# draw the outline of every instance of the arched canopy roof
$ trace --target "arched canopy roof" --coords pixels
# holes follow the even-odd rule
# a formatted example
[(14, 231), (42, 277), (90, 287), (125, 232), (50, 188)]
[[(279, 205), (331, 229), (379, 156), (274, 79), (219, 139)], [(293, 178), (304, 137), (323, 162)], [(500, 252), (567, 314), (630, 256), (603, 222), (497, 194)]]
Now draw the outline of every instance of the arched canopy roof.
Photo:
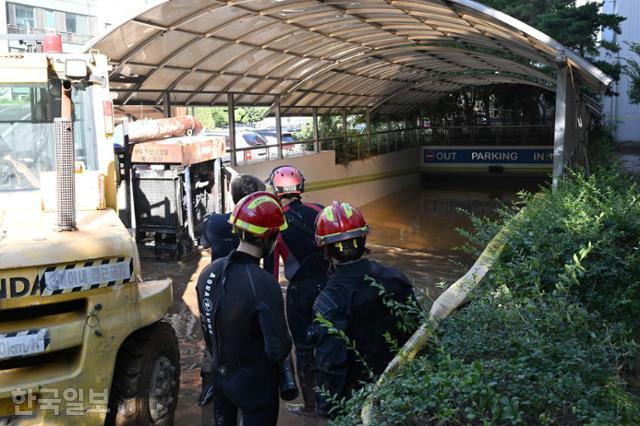
[(504, 83), (521, 83), (554, 90), (556, 63), (564, 60), (571, 66), (573, 78), (599, 92), (610, 83), (610, 79), (595, 67), (544, 34), (509, 16), (470, 0), (159, 0), (89, 43), (85, 49), (98, 49), (109, 57), (114, 66), (110, 87), (118, 94), (117, 103), (162, 103), (166, 92), (170, 92), (172, 104), (195, 105), (227, 105), (227, 93), (234, 93), (237, 105), (272, 105), (277, 95), (284, 111), (290, 114), (306, 114), (312, 109), (365, 108), (391, 114), (408, 113), (462, 87)]

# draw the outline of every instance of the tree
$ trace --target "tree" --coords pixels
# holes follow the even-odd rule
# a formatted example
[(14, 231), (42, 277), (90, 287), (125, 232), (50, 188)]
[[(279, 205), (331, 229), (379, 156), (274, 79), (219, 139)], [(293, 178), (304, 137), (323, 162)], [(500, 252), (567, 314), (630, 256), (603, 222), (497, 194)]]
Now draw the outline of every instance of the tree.
[(211, 110), (211, 115), (213, 119), (215, 127), (220, 127), (227, 126), (229, 123), (228, 112), (228, 108), (224, 107), (212, 107)]
[[(640, 104), (640, 64), (638, 61), (630, 59), (626, 59), (627, 65), (627, 73), (631, 79), (628, 94), (631, 104)], [(630, 43), (630, 51), (640, 58), (640, 43)]]
[(197, 120), (201, 123), (204, 129), (211, 129), (215, 127), (214, 121), (212, 116), (210, 112), (210, 108), (198, 107), (194, 107), (193, 114)]
[(600, 53), (599, 48), (603, 49), (605, 54), (614, 54), (619, 52), (620, 46), (614, 42), (598, 40), (600, 32), (609, 29), (620, 35), (620, 24), (625, 18), (615, 14), (601, 13), (602, 2), (590, 2), (577, 7), (574, 0), (484, 0), (484, 3), (505, 13), (519, 19), (550, 36), (588, 59), (616, 81), (620, 78), (622, 66), (615, 62), (610, 62), (597, 58)]
[(237, 122), (244, 124), (254, 124), (259, 121), (263, 119), (268, 109), (264, 107), (240, 107), (235, 110), (235, 115)]
[[(602, 2), (591, 2), (577, 7), (574, 0), (481, 0), (487, 5), (514, 17), (547, 34), (586, 58), (615, 80), (619, 80), (623, 67), (612, 56), (620, 51), (620, 47), (616, 42), (599, 41), (600, 31), (611, 30), (616, 33), (620, 33), (620, 24), (625, 18), (618, 15), (601, 13)], [(553, 106), (553, 95), (549, 92), (532, 86), (512, 85), (492, 85), (481, 87), (467, 87), (456, 93), (442, 99), (426, 113), (434, 122), (448, 125), (477, 124), (478, 115), (489, 119), (490, 106), (497, 107), (502, 124), (545, 124)]]
[(194, 110), (194, 116), (198, 119), (205, 129), (209, 129), (218, 128), (228, 125), (228, 115), (226, 107), (195, 107)]

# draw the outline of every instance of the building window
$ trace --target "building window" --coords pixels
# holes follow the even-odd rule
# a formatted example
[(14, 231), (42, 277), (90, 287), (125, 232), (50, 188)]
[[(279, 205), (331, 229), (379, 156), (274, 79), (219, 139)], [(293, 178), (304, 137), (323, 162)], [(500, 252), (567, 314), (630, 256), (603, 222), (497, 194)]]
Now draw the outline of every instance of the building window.
[(31, 28), (35, 27), (34, 8), (32, 7), (21, 5), (16, 4), (15, 7), (16, 20), (15, 21), (17, 26)]
[(66, 27), (66, 32), (75, 33), (77, 33), (77, 16), (73, 14), (69, 13), (65, 13), (66, 17), (65, 21)]
[(83, 35), (87, 35), (90, 34), (89, 27), (89, 20), (87, 16), (81, 15), (77, 15), (76, 18), (76, 33)]
[(55, 13), (53, 10), (46, 10), (46, 9), (43, 11), (44, 15), (44, 25), (45, 29), (51, 29), (55, 30), (56, 26)]

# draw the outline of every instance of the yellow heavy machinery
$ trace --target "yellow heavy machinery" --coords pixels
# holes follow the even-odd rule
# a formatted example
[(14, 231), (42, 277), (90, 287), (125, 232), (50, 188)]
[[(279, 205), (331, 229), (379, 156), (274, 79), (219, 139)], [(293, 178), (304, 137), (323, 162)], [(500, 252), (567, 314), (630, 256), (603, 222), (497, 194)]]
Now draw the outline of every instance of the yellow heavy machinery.
[(97, 53), (81, 54), (10, 53), (0, 55), (0, 425), (94, 425), (105, 424), (172, 425), (178, 395), (180, 370), (178, 344), (174, 330), (162, 319), (172, 304), (172, 284), (170, 280), (142, 281), (136, 243), (117, 215), (116, 173), (111, 135), (113, 131), (113, 110), (109, 92), (107, 58)]

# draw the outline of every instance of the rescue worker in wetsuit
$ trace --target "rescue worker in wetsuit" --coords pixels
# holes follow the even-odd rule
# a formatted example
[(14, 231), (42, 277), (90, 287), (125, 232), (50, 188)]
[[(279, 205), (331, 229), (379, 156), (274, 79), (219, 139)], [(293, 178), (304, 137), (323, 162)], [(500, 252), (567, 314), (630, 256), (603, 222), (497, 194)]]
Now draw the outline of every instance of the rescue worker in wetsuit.
[(288, 281), (286, 296), (286, 309), (288, 325), (294, 342), (296, 357), (296, 368), (304, 404), (288, 404), (288, 410), (298, 415), (312, 416), (316, 415), (314, 356), (313, 346), (307, 342), (307, 331), (313, 320), (312, 313), (313, 303), (326, 282), (329, 263), (322, 250), (315, 245), (315, 221), (318, 214), (324, 207), (319, 204), (302, 202), (301, 197), (304, 190), (305, 179), (302, 172), (296, 168), (287, 165), (274, 168), (267, 181), (283, 206), (289, 228), (279, 234), (272, 262), (266, 262), (267, 270), (271, 269), (277, 280), (279, 269), (279, 258), (283, 258), (285, 275)]
[(203, 270), (198, 279), (197, 290), (201, 323), (207, 348), (212, 353), (214, 372), (213, 412), (216, 426), (236, 426), (240, 409), (244, 426), (275, 426), (278, 418), (280, 366), (291, 351), (291, 341), (287, 328), (281, 289), (274, 277), (259, 266), (259, 260), (273, 250), (278, 233), (287, 227), (282, 208), (274, 195), (266, 192), (256, 192), (245, 197), (238, 202), (229, 221), (240, 240), (238, 247), (225, 258), (218, 259)]
[[(379, 289), (369, 283), (371, 278), (384, 287), (386, 296), (402, 303), (415, 300), (412, 286), (408, 278), (395, 268), (387, 267), (363, 257), (366, 251), (365, 244), (369, 228), (360, 212), (349, 204), (335, 201), (321, 212), (316, 221), (316, 243), (322, 247), (335, 268), (325, 287), (313, 305), (314, 318), (321, 316), (332, 323), (335, 328), (344, 332), (374, 374), (380, 375), (394, 356), (384, 336), (387, 331), (398, 345), (402, 346), (411, 335), (401, 330), (397, 325), (399, 320), (384, 303)], [(348, 348), (344, 339), (331, 333), (316, 319), (309, 331), (309, 338), (315, 345), (316, 380), (318, 387), (339, 398), (348, 397), (352, 391), (360, 387), (363, 381), (371, 381), (368, 372), (357, 354)], [(325, 396), (320, 393), (318, 397), (318, 414), (322, 416), (332, 416), (331, 405)]]
[[(239, 243), (239, 237), (232, 232), (232, 225), (228, 222), (232, 212), (224, 214), (213, 214), (209, 215), (205, 223), (203, 243), (205, 247), (211, 247), (211, 261), (221, 258), (227, 257), (232, 250), (236, 249)], [(265, 190), (266, 186), (261, 180), (254, 176), (250, 175), (242, 175), (237, 177), (231, 182), (230, 189), (231, 195), (235, 205), (244, 197), (252, 193)], [(198, 405), (203, 406), (211, 402), (213, 394), (213, 387), (212, 380), (213, 374), (211, 354), (205, 349), (201, 366), (202, 389), (198, 401)]]
[[(232, 212), (224, 214), (213, 214), (209, 215), (206, 221), (204, 229), (203, 242), (205, 247), (211, 247), (211, 261), (225, 257), (238, 246), (239, 238), (232, 233), (232, 227), (228, 222)], [(266, 187), (264, 183), (256, 177), (251, 175), (241, 175), (232, 181), (230, 187), (231, 196), (234, 204), (247, 195), (260, 191), (265, 191)]]

